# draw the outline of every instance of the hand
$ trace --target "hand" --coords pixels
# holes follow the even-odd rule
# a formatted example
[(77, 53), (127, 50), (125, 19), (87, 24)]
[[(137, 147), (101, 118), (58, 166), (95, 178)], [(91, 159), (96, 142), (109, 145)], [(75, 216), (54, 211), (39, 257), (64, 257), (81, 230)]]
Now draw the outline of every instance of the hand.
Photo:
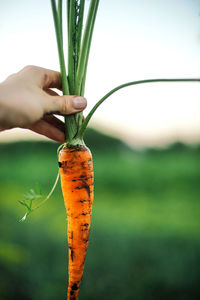
[(86, 107), (87, 103), (85, 98), (78, 96), (60, 96), (54, 91), (51, 88), (61, 89), (61, 79), (60, 74), (61, 73), (34, 66), (27, 66), (19, 72), (8, 77), (5, 81), (0, 84), (0, 131), (17, 127), (26, 128), (50, 138), (61, 143), (65, 141), (65, 128), (64, 123), (51, 114), (53, 113), (59, 113), (64, 115), (77, 113), (81, 111)]

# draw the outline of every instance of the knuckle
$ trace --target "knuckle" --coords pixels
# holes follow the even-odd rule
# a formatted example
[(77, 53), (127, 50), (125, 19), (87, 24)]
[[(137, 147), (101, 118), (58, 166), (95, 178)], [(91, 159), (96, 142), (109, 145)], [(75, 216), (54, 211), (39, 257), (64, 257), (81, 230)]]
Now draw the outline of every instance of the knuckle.
[(49, 86), (49, 77), (47, 73), (47, 72), (44, 71), (42, 75), (41, 82), (42, 80), (42, 85), (45, 89), (46, 88)]
[(61, 97), (63, 98), (61, 102), (61, 112), (64, 114), (69, 114), (70, 112), (70, 108), (69, 101), (68, 97), (64, 96), (65, 97)]
[(33, 65), (28, 65), (24, 67), (21, 71), (34, 71), (37, 67)]

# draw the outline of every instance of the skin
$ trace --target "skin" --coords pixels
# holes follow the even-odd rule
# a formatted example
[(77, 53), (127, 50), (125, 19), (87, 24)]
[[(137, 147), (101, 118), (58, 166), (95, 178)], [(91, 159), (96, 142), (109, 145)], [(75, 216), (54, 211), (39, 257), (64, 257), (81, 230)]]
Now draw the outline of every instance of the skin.
[(4, 82), (0, 83), (0, 131), (17, 127), (26, 128), (43, 135), (58, 142), (65, 142), (65, 124), (53, 115), (55, 113), (64, 115), (73, 114), (82, 111), (87, 105), (86, 99), (82, 97), (73, 95), (67, 95), (60, 96), (51, 88), (62, 89), (60, 73), (58, 72), (34, 66), (27, 66), (20, 71), (8, 77)]

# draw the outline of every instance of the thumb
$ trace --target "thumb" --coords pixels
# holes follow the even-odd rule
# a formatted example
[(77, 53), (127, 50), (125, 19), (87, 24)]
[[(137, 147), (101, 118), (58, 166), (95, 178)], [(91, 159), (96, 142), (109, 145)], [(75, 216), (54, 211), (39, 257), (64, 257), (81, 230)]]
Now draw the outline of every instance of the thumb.
[(44, 113), (52, 113), (59, 112), (59, 113), (64, 115), (73, 114), (81, 111), (85, 109), (87, 105), (87, 101), (84, 97), (72, 95), (54, 96), (46, 95), (46, 96), (43, 102), (44, 106)]

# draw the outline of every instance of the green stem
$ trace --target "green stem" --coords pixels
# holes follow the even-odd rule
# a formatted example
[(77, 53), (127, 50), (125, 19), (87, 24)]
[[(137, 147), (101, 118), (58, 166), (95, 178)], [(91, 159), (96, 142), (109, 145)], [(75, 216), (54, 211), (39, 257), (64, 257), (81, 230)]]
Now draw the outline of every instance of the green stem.
[(68, 16), (69, 20), (68, 21), (68, 76), (69, 82), (70, 94), (76, 94), (74, 93), (75, 87), (75, 72), (76, 74), (75, 65), (75, 59), (76, 53), (75, 55), (76, 49), (76, 0), (72, 0), (74, 1), (70, 1), (68, 7), (69, 7)]
[(83, 138), (84, 132), (91, 118), (98, 107), (110, 96), (117, 91), (123, 88), (133, 85), (143, 84), (145, 83), (164, 82), (200, 82), (200, 79), (196, 78), (186, 78), (184, 79), (152, 79), (136, 81), (130, 82), (120, 85), (113, 89), (109, 92), (102, 98), (96, 103), (87, 116), (84, 121), (80, 128), (78, 135)]
[[(74, 94), (79, 95), (81, 95), (79, 91), (77, 91), (77, 85), (76, 76), (78, 65), (80, 54), (81, 44), (82, 36), (83, 18), (84, 14), (85, 0), (76, 0), (75, 3), (75, 27), (74, 46), (74, 54), (75, 52), (74, 63), (75, 68), (74, 79), (75, 85)], [(75, 115), (76, 122), (78, 129), (79, 129), (82, 123), (83, 117), (82, 112), (79, 113)]]
[(80, 95), (84, 97), (85, 91), (86, 75), (87, 71), (89, 55), (90, 51), (91, 44), (93, 33), (94, 28), (94, 24), (96, 17), (98, 6), (99, 2), (98, 2), (96, 7), (95, 8), (93, 19), (93, 25), (92, 25), (89, 38), (87, 51), (85, 59), (85, 66), (83, 74), (82, 79), (80, 90)]
[[(60, 66), (61, 73), (62, 85), (63, 94), (65, 95), (69, 95), (70, 93), (69, 89), (69, 85), (66, 72), (64, 55), (63, 48), (62, 27), (62, 5), (61, 1), (59, 1), (58, 12), (56, 8), (56, 4), (55, 0), (51, 0), (54, 21), (56, 36), (58, 49)], [(77, 129), (74, 115), (69, 115), (71, 116), (65, 116), (66, 134), (66, 140), (70, 143), (73, 138), (76, 134), (77, 133)]]
[(81, 49), (80, 54), (77, 71), (76, 78), (76, 94), (81, 94), (83, 95), (85, 81), (86, 73), (87, 66), (90, 48), (93, 30), (97, 12), (99, 1), (100, 0), (91, 0), (91, 2), (88, 14), (85, 30)]
[(56, 179), (53, 186), (51, 190), (45, 199), (36, 206), (35, 207), (31, 209), (31, 213), (32, 212), (39, 208), (50, 198), (54, 191), (57, 185), (59, 179), (60, 173), (59, 175), (59, 170), (58, 173), (56, 177)]
[(72, 0), (67, 0), (67, 35), (69, 38), (69, 17), (70, 5), (70, 1)]
[(59, 26), (62, 42), (63, 45), (63, 37), (62, 22), (62, 0), (58, 0), (58, 16)]
[(76, 70), (77, 68), (80, 54), (81, 44), (82, 33), (83, 23), (84, 10), (85, 4), (85, 0), (83, 0), (81, 1), (80, 2), (78, 15), (77, 26), (77, 43), (76, 47), (77, 51), (77, 63)]
[[(68, 32), (68, 70), (69, 88), (70, 94), (75, 95), (80, 95), (76, 91), (76, 72), (78, 64), (81, 40), (82, 27), (84, 8), (84, 4), (85, 0), (81, 0), (79, 8), (78, 0), (67, 0)], [(70, 115), (65, 117), (66, 129), (66, 140), (67, 144), (73, 145), (78, 142), (75, 138), (78, 130), (82, 123), (82, 113), (78, 113), (74, 115)], [(83, 141), (78, 141), (79, 145)]]
[(54, 21), (56, 35), (58, 51), (59, 55), (59, 59), (61, 74), (62, 81), (62, 85), (63, 93), (65, 94), (69, 94), (69, 89), (67, 77), (66, 72), (64, 55), (63, 48), (62, 29), (62, 10), (61, 1), (59, 1), (59, 8), (58, 12), (57, 12), (55, 0), (51, 0), (52, 9)]

